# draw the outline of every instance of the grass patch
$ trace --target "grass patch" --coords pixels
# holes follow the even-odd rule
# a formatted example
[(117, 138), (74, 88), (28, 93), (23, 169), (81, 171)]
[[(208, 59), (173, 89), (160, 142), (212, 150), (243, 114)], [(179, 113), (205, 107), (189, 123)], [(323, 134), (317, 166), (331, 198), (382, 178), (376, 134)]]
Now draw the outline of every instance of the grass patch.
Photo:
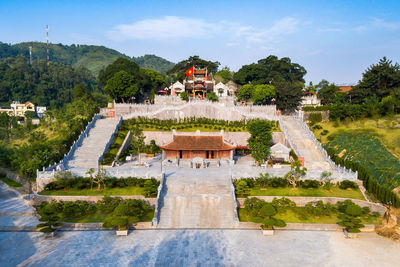
[(291, 187), (282, 187), (274, 188), (270, 187), (265, 189), (259, 187), (255, 187), (251, 188), (250, 195), (253, 196), (290, 196), (325, 197), (340, 197), (344, 198), (365, 200), (360, 190), (348, 189), (344, 190), (337, 187), (333, 186), (330, 191), (323, 188), (316, 188), (318, 189), (310, 188), (300, 188), (294, 189)]
[[(106, 214), (99, 211), (95, 212), (97, 213), (83, 217), (63, 217), (62, 214), (58, 214), (60, 217), (60, 221), (64, 222), (77, 223), (95, 223), (104, 222), (104, 220), (111, 214)], [(152, 220), (154, 216), (154, 210), (151, 210), (143, 216), (141, 221), (146, 222), (148, 222)], [(134, 217), (128, 217), (129, 223), (132, 223)]]
[(0, 180), (7, 184), (8, 185), (12, 187), (22, 187), (22, 184), (21, 184), (10, 179), (6, 177), (0, 177)]
[(74, 189), (76, 188), (65, 190), (67, 189), (59, 190), (44, 190), (40, 192), (40, 194), (44, 195), (48, 195), (71, 196), (101, 196), (105, 195), (112, 196), (135, 195), (144, 195), (144, 187), (134, 186), (126, 186), (128, 187), (117, 188), (119, 187), (111, 188), (107, 188), (98, 192), (95, 188), (91, 190), (92, 189)]
[[(309, 215), (307, 219), (301, 220), (298, 215), (292, 210), (288, 210), (283, 213), (279, 213), (274, 216), (274, 218), (283, 220), (287, 223), (310, 223), (331, 224), (335, 224), (340, 221), (337, 217), (340, 213), (332, 213), (331, 216), (321, 216), (317, 217)], [(243, 208), (239, 208), (239, 213), (238, 211), (239, 220), (245, 222), (249, 222), (262, 223), (262, 219), (258, 217), (254, 217), (250, 214)], [(367, 215), (361, 217), (363, 224), (370, 224), (379, 225), (381, 222), (381, 218), (372, 216), (371, 215)]]

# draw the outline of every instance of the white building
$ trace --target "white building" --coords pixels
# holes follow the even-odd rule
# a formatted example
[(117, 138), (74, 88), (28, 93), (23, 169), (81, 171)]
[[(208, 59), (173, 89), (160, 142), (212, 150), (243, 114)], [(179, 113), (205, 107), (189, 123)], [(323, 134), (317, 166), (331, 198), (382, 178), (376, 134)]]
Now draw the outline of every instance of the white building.
[(38, 117), (38, 118), (42, 118), (43, 117), (45, 112), (46, 112), (47, 108), (44, 106), (36, 106), (36, 113)]
[(321, 100), (319, 99), (318, 98), (316, 93), (310, 92), (303, 92), (302, 101), (301, 105), (304, 106), (321, 106)]
[(229, 94), (229, 87), (224, 84), (221, 82), (219, 82), (214, 88), (214, 92), (218, 97), (222, 97), (230, 95)]
[(171, 95), (175, 95), (185, 91), (185, 87), (181, 82), (177, 81), (169, 87), (170, 91), (171, 91)]
[(291, 150), (291, 149), (287, 147), (279, 142), (278, 142), (270, 148), (271, 156), (274, 158), (283, 158), (285, 162), (286, 161), (289, 161), (289, 154)]

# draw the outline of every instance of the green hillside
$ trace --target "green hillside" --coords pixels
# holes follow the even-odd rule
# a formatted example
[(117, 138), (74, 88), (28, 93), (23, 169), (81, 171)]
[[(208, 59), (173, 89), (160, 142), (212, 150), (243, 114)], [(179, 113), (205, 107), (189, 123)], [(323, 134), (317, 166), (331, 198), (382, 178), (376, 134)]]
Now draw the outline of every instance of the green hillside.
[(138, 67), (145, 68), (155, 70), (156, 70), (162, 73), (166, 73), (169, 70), (175, 66), (175, 64), (163, 58), (153, 55), (146, 55), (138, 57), (133, 57), (132, 60), (140, 66)]
[[(76, 67), (82, 66), (90, 70), (96, 77), (100, 70), (104, 68), (120, 57), (131, 58), (117, 51), (103, 46), (85, 45), (76, 45), (50, 44), (49, 47), (50, 61)], [(46, 59), (46, 44), (39, 42), (25, 42), (11, 45), (0, 42), (0, 61), (10, 57), (15, 58), (17, 55), (22, 54), (27, 58), (29, 58), (29, 46), (32, 46), (32, 58), (34, 62)], [(160, 57), (152, 55), (146, 55), (141, 57), (132, 58), (140, 67), (152, 69), (162, 72), (165, 72), (175, 64)]]

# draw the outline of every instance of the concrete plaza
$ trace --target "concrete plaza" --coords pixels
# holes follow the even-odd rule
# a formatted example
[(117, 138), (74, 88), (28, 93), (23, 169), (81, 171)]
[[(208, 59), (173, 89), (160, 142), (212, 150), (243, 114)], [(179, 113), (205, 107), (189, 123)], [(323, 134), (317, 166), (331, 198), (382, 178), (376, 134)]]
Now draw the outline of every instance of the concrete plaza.
[(265, 237), (257, 230), (138, 230), (132, 232), (126, 237), (117, 237), (113, 231), (88, 231), (60, 232), (58, 238), (45, 240), (38, 232), (0, 232), (0, 266), (7, 266), (397, 266), (400, 261), (400, 244), (381, 237), (375, 234), (361, 234), (361, 238), (353, 240), (345, 239), (341, 232), (294, 231), (278, 231), (273, 237)]

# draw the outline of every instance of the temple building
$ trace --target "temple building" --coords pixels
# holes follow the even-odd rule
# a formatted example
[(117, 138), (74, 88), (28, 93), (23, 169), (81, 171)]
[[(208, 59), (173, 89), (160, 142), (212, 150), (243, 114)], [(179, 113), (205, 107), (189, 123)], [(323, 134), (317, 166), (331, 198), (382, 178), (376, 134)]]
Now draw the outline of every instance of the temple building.
[(192, 159), (196, 158), (209, 159), (213, 159), (232, 160), (234, 152), (236, 146), (225, 141), (222, 135), (213, 136), (197, 135), (173, 135), (173, 141), (167, 144), (160, 146), (163, 152), (163, 159)]

